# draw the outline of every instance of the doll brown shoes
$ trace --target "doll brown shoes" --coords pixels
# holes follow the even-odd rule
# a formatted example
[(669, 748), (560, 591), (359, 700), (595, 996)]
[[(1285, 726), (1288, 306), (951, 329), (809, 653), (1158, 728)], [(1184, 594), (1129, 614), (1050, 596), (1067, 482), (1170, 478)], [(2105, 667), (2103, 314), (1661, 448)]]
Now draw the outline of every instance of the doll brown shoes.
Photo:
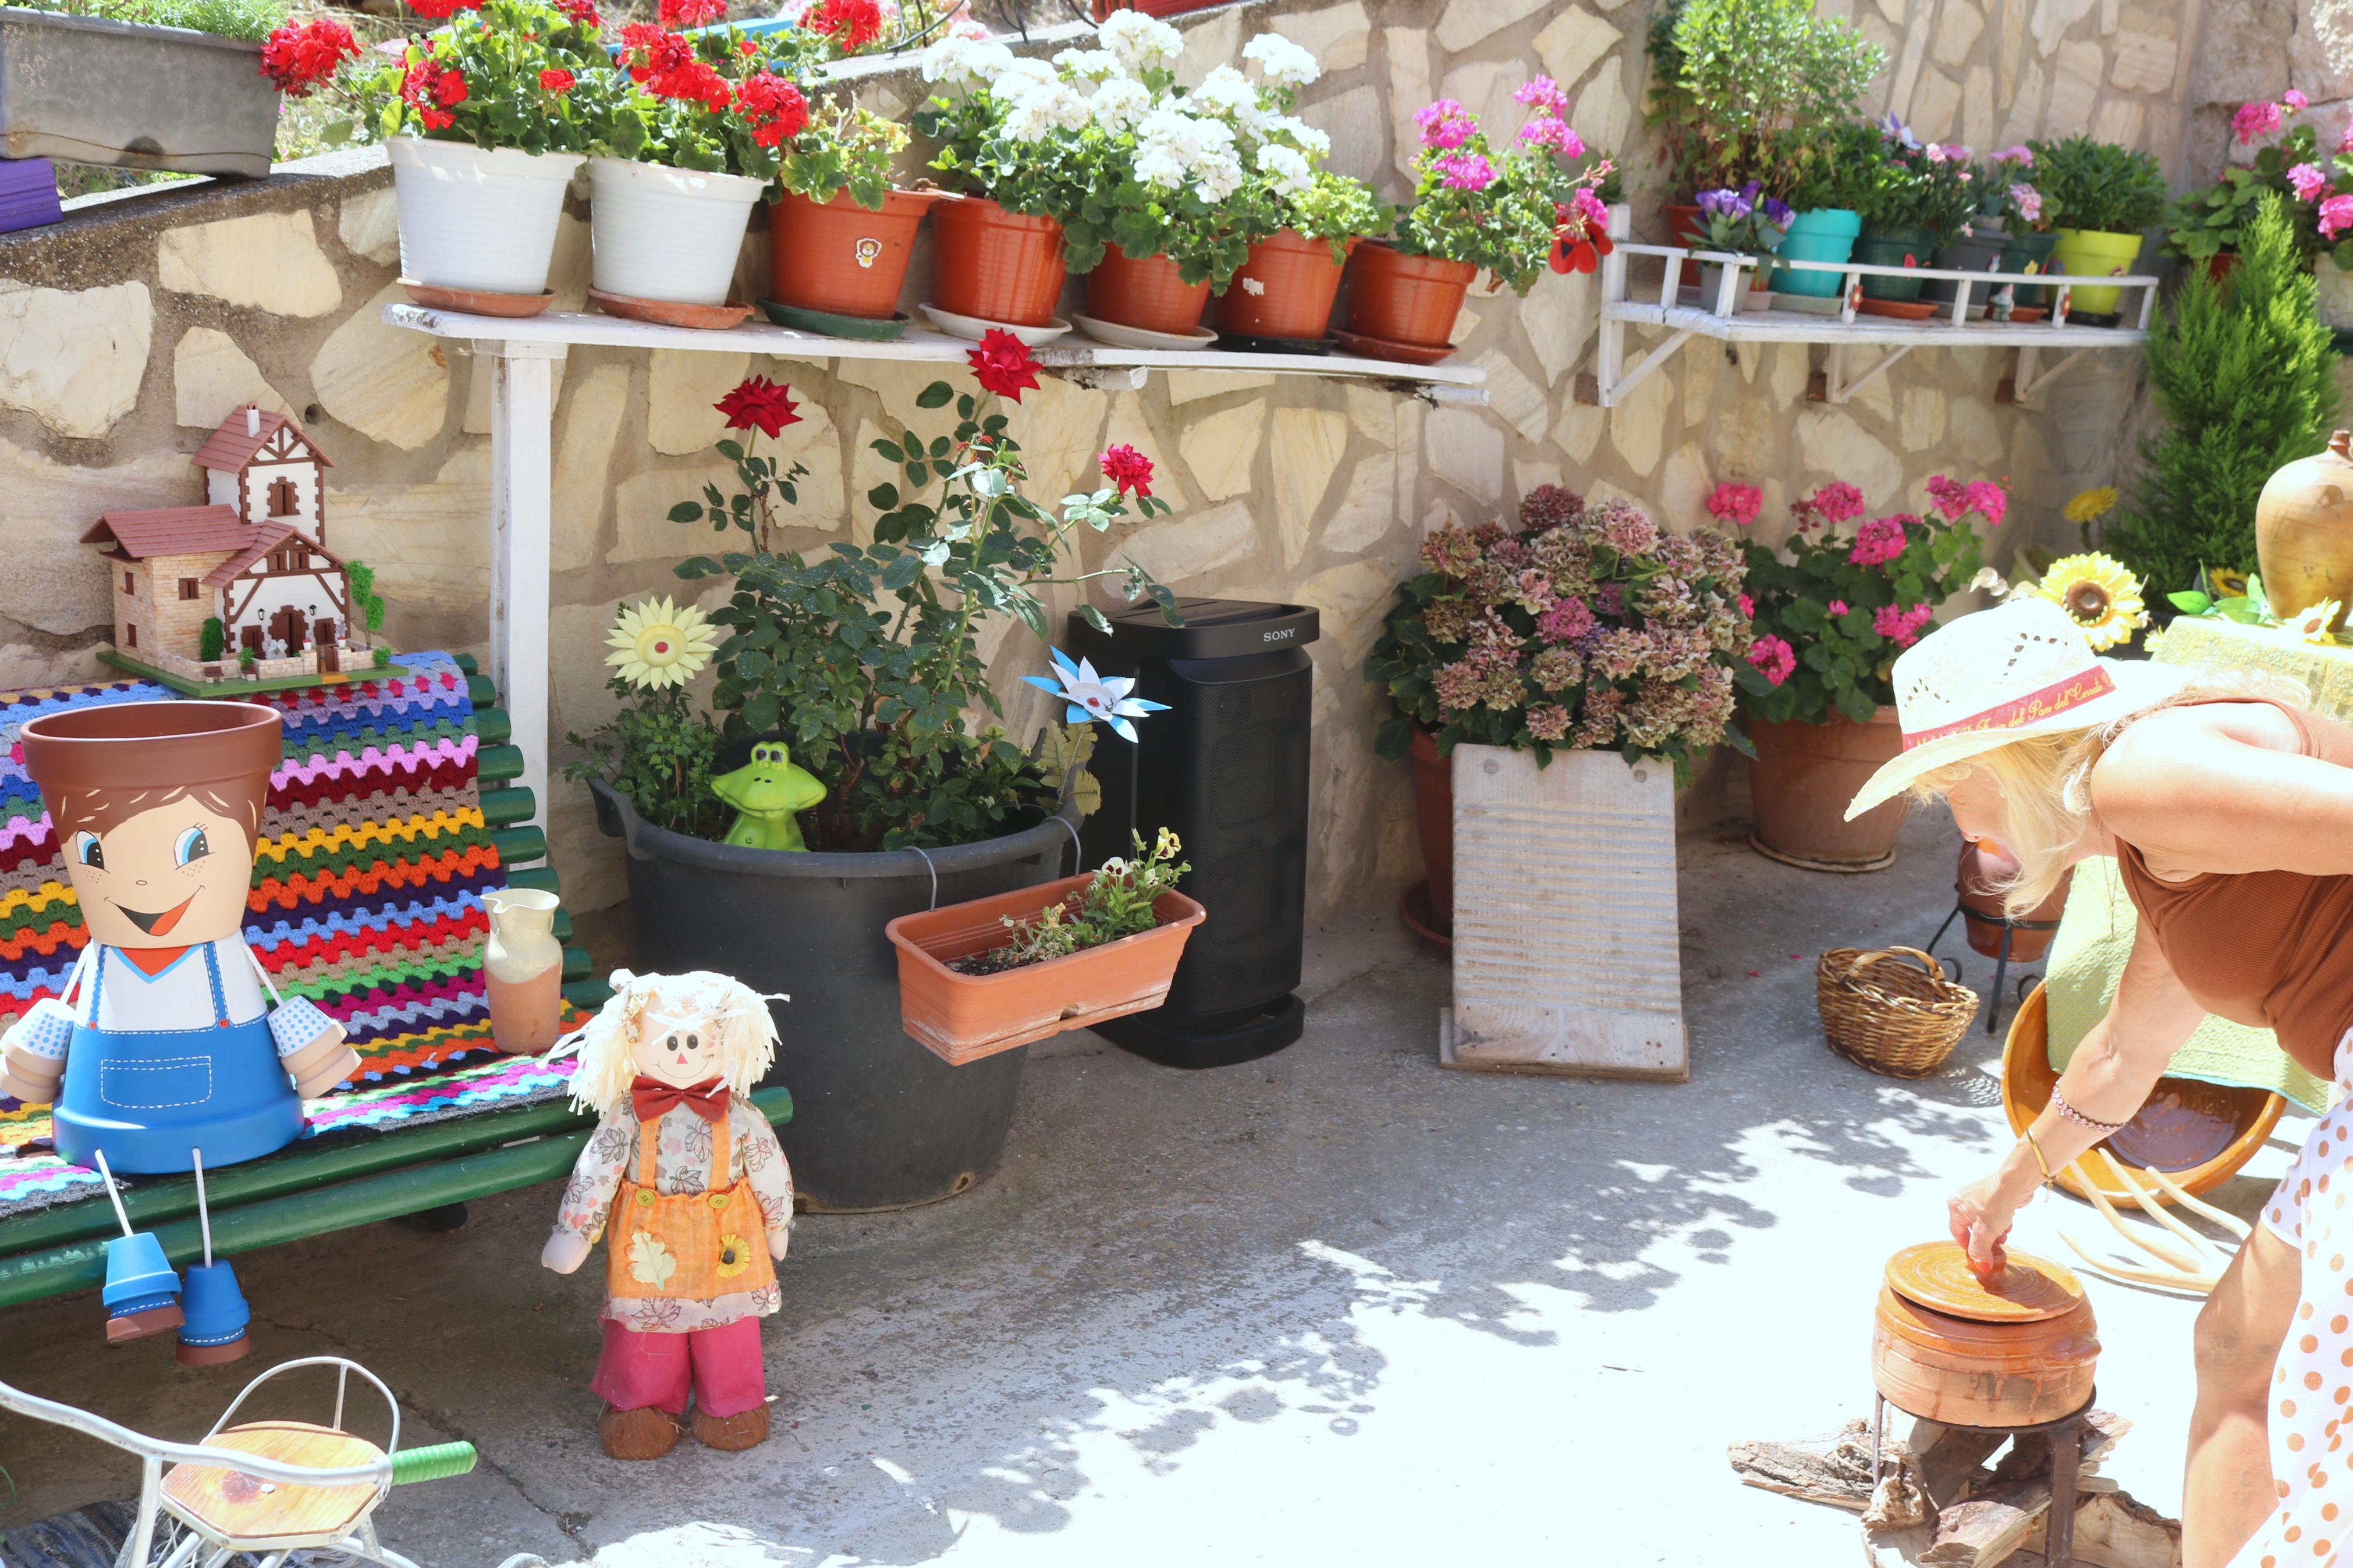
[(599, 1418), (598, 1430), (602, 1448), (609, 1457), (621, 1461), (647, 1461), (663, 1457), (677, 1444), (681, 1429), (676, 1417), (654, 1405), (622, 1411), (607, 1405)]
[(708, 1447), (725, 1451), (741, 1451), (754, 1447), (766, 1439), (770, 1430), (769, 1408), (764, 1404), (752, 1409), (724, 1417), (711, 1416), (698, 1407), (693, 1416), (692, 1428), (695, 1437)]

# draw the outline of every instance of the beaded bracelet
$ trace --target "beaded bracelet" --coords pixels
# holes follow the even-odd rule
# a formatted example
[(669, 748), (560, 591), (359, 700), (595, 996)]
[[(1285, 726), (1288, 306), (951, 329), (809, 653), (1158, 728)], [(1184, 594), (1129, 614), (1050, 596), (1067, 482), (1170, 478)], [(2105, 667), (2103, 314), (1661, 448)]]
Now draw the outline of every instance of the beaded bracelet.
[(2127, 1123), (2103, 1121), (2082, 1112), (2067, 1103), (2054, 1088), (2050, 1098), (2050, 1106), (2064, 1120), (2071, 1121), (2097, 1132), (2104, 1138), (2119, 1131)]

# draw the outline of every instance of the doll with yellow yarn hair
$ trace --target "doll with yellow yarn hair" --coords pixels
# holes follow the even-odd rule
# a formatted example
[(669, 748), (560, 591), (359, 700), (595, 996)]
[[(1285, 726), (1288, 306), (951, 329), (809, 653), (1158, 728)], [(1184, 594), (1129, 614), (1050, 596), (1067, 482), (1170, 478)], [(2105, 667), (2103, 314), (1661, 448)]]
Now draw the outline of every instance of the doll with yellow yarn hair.
[(615, 994), (595, 1018), (555, 1053), (579, 1052), (574, 1102), (601, 1118), (575, 1167), (542, 1263), (560, 1274), (576, 1271), (604, 1233), (608, 1253), (602, 1348), (593, 1390), (607, 1402), (598, 1426), (604, 1451), (617, 1459), (652, 1459), (669, 1452), (687, 1425), (688, 1394), (693, 1394), (692, 1434), (709, 1447), (740, 1451), (764, 1441), (770, 1427), (758, 1321), (781, 1305), (773, 1262), (786, 1257), (794, 1197), (789, 1170), (771, 1124), (747, 1096), (772, 1065), (778, 1037), (765, 998), (738, 981), (709, 972), (637, 976), (623, 969), (610, 976)]

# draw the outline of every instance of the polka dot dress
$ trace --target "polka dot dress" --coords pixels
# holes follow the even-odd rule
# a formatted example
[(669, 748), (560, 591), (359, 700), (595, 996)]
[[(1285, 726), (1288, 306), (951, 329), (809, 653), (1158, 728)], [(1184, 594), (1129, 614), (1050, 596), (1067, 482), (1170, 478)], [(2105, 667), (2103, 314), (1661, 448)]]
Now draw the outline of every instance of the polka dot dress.
[(2353, 1214), (2345, 1205), (2353, 1185), (2353, 1109), (2339, 1106), (2318, 1122), (2263, 1213), (2266, 1227), (2302, 1254), (2301, 1298), (2275, 1366), (2267, 1433), (2279, 1509), (2232, 1561), (2232, 1568), (2321, 1568), (2353, 1560)]

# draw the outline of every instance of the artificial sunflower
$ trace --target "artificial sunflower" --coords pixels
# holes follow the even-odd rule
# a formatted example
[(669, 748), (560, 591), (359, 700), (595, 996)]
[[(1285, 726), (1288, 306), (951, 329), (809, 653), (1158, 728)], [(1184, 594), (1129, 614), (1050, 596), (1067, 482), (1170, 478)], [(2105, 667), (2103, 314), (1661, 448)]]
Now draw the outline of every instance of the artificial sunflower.
[(2342, 602), (2333, 599), (2324, 599), (2282, 623), (2304, 641), (2326, 645), (2335, 642), (2333, 629), (2343, 610)]
[(726, 1233), (720, 1239), (714, 1272), (721, 1278), (733, 1278), (743, 1273), (751, 1266), (752, 1253), (749, 1245), (739, 1234)]
[(2124, 565), (2103, 553), (2086, 552), (2062, 558), (2052, 563), (2035, 588), (2035, 592), (2064, 608), (2082, 628), (2094, 651), (2103, 651), (2128, 640), (2133, 632), (2147, 624), (2140, 581)]
[(668, 596), (621, 608), (607, 646), (614, 649), (604, 662), (617, 668), (620, 678), (638, 688), (681, 687), (707, 666), (717, 645), (717, 632), (702, 610), (691, 605), (675, 606)]
[(2094, 521), (2114, 509), (2119, 498), (2116, 488), (2104, 486), (2084, 490), (2073, 498), (2062, 510), (2066, 520), (2081, 525)]

